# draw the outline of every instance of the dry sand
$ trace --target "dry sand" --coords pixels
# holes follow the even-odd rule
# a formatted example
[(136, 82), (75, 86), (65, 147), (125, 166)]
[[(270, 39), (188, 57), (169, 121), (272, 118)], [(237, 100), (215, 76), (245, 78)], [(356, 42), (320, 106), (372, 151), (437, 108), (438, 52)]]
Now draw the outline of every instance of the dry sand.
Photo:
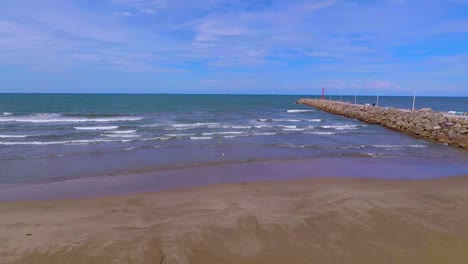
[(412, 181), (406, 180), (338, 179), (314, 179), (297, 181), (222, 185), (169, 192), (77, 200), (30, 202), (0, 202), (0, 263), (208, 263), (398, 263), (468, 263), (468, 176), (431, 180)]

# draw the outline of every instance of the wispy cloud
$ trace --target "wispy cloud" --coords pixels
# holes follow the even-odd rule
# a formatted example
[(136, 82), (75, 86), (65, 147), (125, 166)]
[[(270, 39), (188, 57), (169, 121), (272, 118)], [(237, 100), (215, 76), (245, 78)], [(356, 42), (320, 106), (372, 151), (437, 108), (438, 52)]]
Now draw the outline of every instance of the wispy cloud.
[(304, 54), (311, 57), (322, 58), (333, 58), (343, 60), (345, 60), (345, 57), (339, 55), (335, 53), (324, 51), (311, 51), (313, 52), (308, 52)]
[(172, 86), (172, 74), (181, 74), (177, 81), (194, 82), (212, 87), (219, 81), (223, 83), (223, 89), (249, 90), (253, 88), (270, 92), (273, 86), (287, 93), (316, 86), (360, 88), (369, 91), (378, 88), (389, 92), (420, 87), (435, 91), (446, 82), (446, 86), (438, 89), (461, 90), (467, 79), (468, 48), (465, 44), (468, 40), (468, 6), (464, 0), (439, 1), (435, 0), (400, 1), (396, 0), (373, 1), (319, 0), (314, 1), (256, 0), (251, 1), (231, 0), (211, 0), (207, 1), (189, 0), (112, 0), (99, 2), (89, 1), (82, 2), (51, 0), (45, 2), (19, 0), (3, 2), (0, 11), (0, 67), (14, 66), (21, 71), (56, 67), (71, 72), (81, 68), (138, 74), (142, 80), (158, 77), (165, 85)]
[(165, 1), (163, 0), (115, 0), (116, 2), (117, 3), (127, 7), (137, 12), (150, 15), (158, 14), (158, 10), (165, 8), (167, 6)]

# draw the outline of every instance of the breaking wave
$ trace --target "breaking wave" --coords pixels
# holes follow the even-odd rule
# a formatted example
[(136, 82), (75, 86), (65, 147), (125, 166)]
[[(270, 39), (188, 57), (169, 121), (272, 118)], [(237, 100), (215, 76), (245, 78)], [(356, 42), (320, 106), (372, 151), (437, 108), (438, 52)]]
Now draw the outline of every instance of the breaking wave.
[(286, 112), (291, 113), (298, 113), (309, 112), (313, 112), (316, 110), (313, 110), (309, 109), (311, 110), (299, 109), (289, 109), (291, 110), (286, 110)]
[(118, 126), (96, 126), (94, 127), (74, 127), (74, 129), (79, 130), (111, 130), (118, 129)]
[(62, 123), (66, 122), (71, 123), (97, 122), (111, 122), (134, 121), (138, 121), (144, 119), (140, 117), (122, 117), (124, 116), (116, 117), (106, 117), (102, 118), (86, 117), (70, 117), (64, 116), (60, 114), (34, 114), (27, 116), (12, 116), (0, 117), (0, 122), (14, 122), (37, 123)]

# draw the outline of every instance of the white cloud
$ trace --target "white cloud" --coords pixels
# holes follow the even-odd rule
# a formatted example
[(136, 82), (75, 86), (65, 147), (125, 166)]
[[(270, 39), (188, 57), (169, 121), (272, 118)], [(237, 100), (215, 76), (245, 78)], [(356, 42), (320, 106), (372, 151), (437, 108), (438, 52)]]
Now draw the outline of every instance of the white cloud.
[(315, 51), (313, 52), (309, 52), (305, 53), (307, 56), (321, 58), (333, 58), (342, 60), (346, 60), (345, 59), (344, 57), (334, 53), (323, 51)]
[(214, 85), (219, 83), (222, 81), (215, 79), (206, 79), (202, 80), (202, 83), (207, 84)]
[(134, 16), (134, 13), (128, 11), (124, 11), (122, 12), (118, 12), (115, 14), (126, 17), (130, 17)]
[(115, 0), (116, 2), (117, 3), (121, 5), (126, 6), (138, 12), (146, 14), (152, 15), (157, 13), (157, 10), (162, 9), (167, 7), (167, 5), (165, 1), (161, 0)]

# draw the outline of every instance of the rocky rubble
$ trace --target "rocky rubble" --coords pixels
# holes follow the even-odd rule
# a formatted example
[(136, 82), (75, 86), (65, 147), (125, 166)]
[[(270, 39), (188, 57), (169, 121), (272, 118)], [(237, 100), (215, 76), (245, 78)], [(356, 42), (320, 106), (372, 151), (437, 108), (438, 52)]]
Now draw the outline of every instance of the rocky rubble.
[(415, 137), (422, 138), (435, 142), (445, 143), (463, 148), (468, 150), (468, 118), (456, 117), (448, 117), (441, 113), (432, 111), (429, 107), (416, 111), (412, 111), (393, 108), (372, 106), (356, 105), (348, 103), (325, 100), (309, 99), (300, 99), (296, 103), (313, 107), (334, 114), (356, 119), (371, 124), (377, 124), (390, 129), (402, 132)]

